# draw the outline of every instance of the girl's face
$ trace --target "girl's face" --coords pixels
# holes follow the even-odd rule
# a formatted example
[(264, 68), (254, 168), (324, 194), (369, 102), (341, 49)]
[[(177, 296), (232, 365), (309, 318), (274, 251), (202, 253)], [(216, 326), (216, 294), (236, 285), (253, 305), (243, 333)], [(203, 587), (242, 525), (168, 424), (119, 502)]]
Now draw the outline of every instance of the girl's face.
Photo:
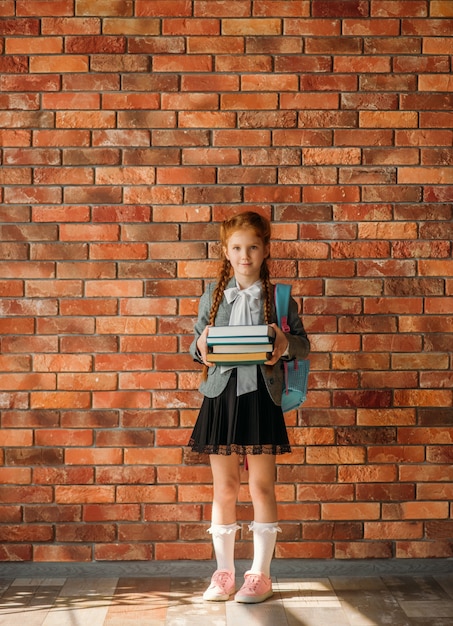
[(262, 240), (253, 229), (248, 228), (234, 231), (227, 240), (227, 246), (223, 248), (225, 256), (230, 262), (233, 269), (236, 280), (240, 288), (247, 288), (260, 278), (260, 272), (263, 261), (269, 254), (269, 245), (265, 245)]

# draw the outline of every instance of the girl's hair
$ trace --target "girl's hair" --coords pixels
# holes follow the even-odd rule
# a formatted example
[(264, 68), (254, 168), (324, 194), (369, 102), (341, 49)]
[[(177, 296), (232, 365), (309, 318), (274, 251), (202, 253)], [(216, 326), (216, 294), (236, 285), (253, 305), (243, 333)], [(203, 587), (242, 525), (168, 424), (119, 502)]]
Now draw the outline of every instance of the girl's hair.
[[(224, 221), (220, 227), (220, 240), (222, 248), (222, 254), (223, 262), (217, 284), (213, 294), (213, 298), (209, 318), (209, 324), (213, 326), (226, 287), (231, 277), (231, 264), (224, 254), (224, 250), (227, 246), (228, 240), (233, 233), (239, 230), (252, 229), (258, 237), (262, 239), (264, 246), (267, 246), (270, 242), (271, 228), (269, 220), (257, 213), (251, 211), (247, 211), (236, 215)], [(264, 259), (260, 271), (260, 278), (262, 282), (264, 294), (264, 319), (266, 324), (270, 323), (273, 298), (267, 259)], [(208, 369), (206, 365), (203, 368), (203, 378), (206, 379)]]

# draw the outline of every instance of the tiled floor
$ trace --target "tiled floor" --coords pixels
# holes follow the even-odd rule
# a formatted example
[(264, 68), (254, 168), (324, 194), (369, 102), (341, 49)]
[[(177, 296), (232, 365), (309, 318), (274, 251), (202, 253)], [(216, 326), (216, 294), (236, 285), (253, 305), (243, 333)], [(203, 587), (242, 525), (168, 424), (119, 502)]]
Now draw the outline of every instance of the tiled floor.
[(442, 573), (362, 576), (295, 577), (287, 578), (279, 574), (273, 578), (274, 597), (259, 605), (241, 605), (232, 600), (226, 603), (205, 603), (201, 597), (210, 577), (167, 576), (106, 576), (24, 577), (6, 578), (0, 570), (0, 626), (243, 626), (418, 626), (453, 626), (453, 570), (449, 573), (444, 567)]

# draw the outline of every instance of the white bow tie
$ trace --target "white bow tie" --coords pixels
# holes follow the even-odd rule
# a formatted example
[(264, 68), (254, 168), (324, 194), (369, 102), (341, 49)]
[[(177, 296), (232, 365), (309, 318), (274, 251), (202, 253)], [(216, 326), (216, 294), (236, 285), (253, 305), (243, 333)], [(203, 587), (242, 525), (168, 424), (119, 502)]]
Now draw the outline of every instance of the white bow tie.
[(224, 293), (226, 299), (229, 304), (233, 303), (232, 309), (229, 322), (229, 325), (250, 325), (258, 321), (253, 319), (260, 310), (261, 288), (261, 282), (259, 280), (246, 289), (241, 290), (237, 287), (233, 287), (225, 290)]
[[(258, 281), (246, 289), (240, 289), (236, 287), (229, 288), (224, 291), (225, 298), (229, 304), (233, 303), (229, 323), (230, 326), (243, 325), (250, 325), (258, 323), (261, 305), (261, 281)], [(241, 395), (257, 389), (257, 369), (256, 365), (242, 365), (237, 367), (237, 396)], [(223, 372), (233, 368), (235, 366), (221, 366), (221, 371)]]

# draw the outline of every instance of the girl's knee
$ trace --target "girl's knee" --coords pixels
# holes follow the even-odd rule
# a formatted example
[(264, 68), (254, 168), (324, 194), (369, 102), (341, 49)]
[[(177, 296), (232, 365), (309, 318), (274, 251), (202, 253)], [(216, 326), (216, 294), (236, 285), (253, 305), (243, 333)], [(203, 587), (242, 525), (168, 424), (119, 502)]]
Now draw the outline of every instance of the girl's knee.
[(214, 493), (216, 500), (227, 501), (236, 501), (239, 493), (240, 486), (240, 482), (239, 477), (234, 476), (226, 476), (219, 480), (214, 480)]
[(253, 500), (257, 500), (274, 501), (276, 497), (275, 494), (275, 487), (274, 483), (265, 482), (257, 480), (259, 481), (252, 481), (249, 483), (249, 487), (252, 499)]

